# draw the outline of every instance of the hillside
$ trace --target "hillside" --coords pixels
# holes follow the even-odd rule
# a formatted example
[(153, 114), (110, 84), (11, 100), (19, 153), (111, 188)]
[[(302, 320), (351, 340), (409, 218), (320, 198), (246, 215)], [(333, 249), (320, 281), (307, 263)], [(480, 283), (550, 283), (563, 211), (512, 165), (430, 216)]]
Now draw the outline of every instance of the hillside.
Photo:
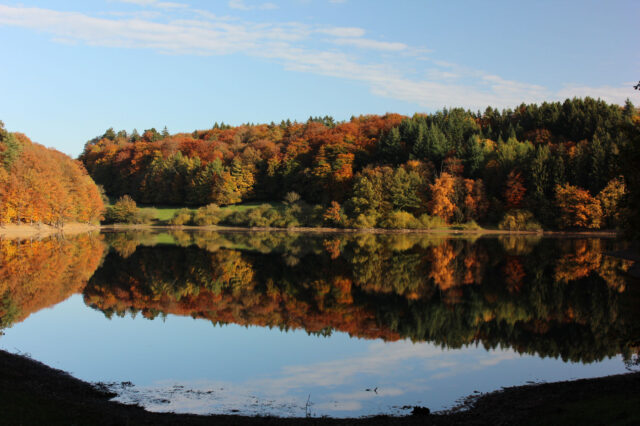
[(62, 153), (33, 142), (22, 133), (10, 133), (5, 130), (4, 125), (0, 121), (0, 224), (44, 224), (58, 226), (71, 222), (92, 223), (100, 220), (104, 207), (100, 192), (96, 184), (88, 175), (82, 164)]

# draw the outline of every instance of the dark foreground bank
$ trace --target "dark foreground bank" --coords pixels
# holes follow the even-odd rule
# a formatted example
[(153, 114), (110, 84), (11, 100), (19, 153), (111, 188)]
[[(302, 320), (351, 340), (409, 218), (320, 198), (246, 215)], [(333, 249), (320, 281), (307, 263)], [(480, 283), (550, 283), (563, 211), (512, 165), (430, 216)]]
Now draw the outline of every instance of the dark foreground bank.
[(255, 425), (259, 424), (288, 425), (304, 424), (311, 425), (411, 425), (415, 424), (438, 425), (506, 425), (569, 424), (592, 425), (640, 425), (640, 372), (595, 379), (515, 387), (469, 399), (469, 409), (450, 413), (427, 414), (425, 410), (414, 410), (416, 414), (403, 417), (382, 416), (353, 419), (253, 417), (226, 415), (201, 416), (164, 413), (151, 413), (138, 406), (130, 406), (108, 401), (115, 395), (28, 358), (0, 351), (0, 424), (7, 425), (174, 425)]

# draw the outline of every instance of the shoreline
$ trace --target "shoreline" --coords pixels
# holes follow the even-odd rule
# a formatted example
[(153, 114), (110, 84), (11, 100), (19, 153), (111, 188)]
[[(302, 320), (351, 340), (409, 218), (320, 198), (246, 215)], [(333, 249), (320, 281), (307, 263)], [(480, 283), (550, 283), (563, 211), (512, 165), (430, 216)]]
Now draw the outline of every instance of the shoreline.
[(100, 231), (101, 226), (97, 225), (78, 223), (68, 223), (60, 228), (43, 224), (36, 225), (26, 224), (10, 224), (0, 225), (0, 238), (11, 239), (45, 238), (54, 235), (74, 235), (96, 231)]
[(328, 233), (335, 234), (339, 233), (354, 234), (432, 234), (507, 235), (540, 236), (589, 236), (614, 238), (618, 236), (618, 232), (609, 230), (593, 231), (516, 231), (492, 229), (449, 229), (445, 228), (435, 229), (416, 229), (352, 228), (310, 227), (294, 227), (288, 228), (266, 227), (244, 227), (222, 226), (190, 226), (152, 225), (144, 224), (138, 225), (114, 224), (100, 226), (101, 230), (113, 231), (132, 230), (169, 230), (192, 231), (239, 232), (286, 232), (309, 233)]
[(11, 424), (29, 425), (34, 424), (94, 424), (105, 425), (128, 424), (169, 425), (173, 424), (196, 425), (214, 424), (225, 425), (254, 425), (258, 424), (287, 425), (305, 424), (312, 425), (464, 425), (511, 424), (640, 424), (640, 371), (598, 378), (550, 383), (541, 383), (505, 388), (489, 393), (474, 395), (464, 398), (462, 405), (450, 410), (431, 413), (424, 407), (414, 407), (413, 415), (401, 416), (380, 415), (371, 417), (349, 418), (314, 417), (273, 417), (224, 414), (203, 415), (148, 412), (139, 406), (110, 401), (116, 395), (99, 384), (91, 384), (72, 377), (69, 373), (49, 367), (30, 358), (0, 350), (0, 404), (3, 420)]
[(504, 235), (552, 237), (584, 237), (615, 238), (619, 236), (617, 232), (609, 230), (591, 231), (518, 231), (491, 229), (395, 229), (373, 228), (359, 229), (355, 228), (305, 227), (278, 228), (272, 227), (258, 227), (208, 226), (182, 226), (139, 224), (121, 224), (99, 225), (76, 223), (69, 223), (60, 228), (48, 225), (14, 224), (0, 225), (0, 238), (11, 239), (43, 238), (55, 235), (75, 235), (88, 232), (101, 231), (136, 231), (140, 230), (163, 231), (177, 230), (182, 231), (236, 232), (262, 232), (291, 233), (326, 234), (423, 234), (446, 235), (466, 235), (479, 236), (492, 235), (496, 236)]

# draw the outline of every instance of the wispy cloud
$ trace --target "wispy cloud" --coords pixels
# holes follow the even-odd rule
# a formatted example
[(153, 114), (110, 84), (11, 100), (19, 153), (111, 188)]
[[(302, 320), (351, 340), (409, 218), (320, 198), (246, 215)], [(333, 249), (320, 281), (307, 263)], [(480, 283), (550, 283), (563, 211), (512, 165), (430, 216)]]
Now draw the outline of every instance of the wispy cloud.
[(408, 47), (406, 44), (397, 42), (387, 42), (368, 39), (358, 38), (339, 38), (330, 41), (333, 43), (339, 45), (349, 45), (360, 48), (369, 49), (379, 50), (398, 51), (407, 49)]
[(263, 10), (273, 10), (279, 8), (276, 4), (269, 2), (262, 3), (254, 5), (247, 4), (244, 0), (229, 0), (228, 6), (233, 9), (244, 10), (244, 11), (256, 9)]
[[(223, 17), (179, 3), (153, 0), (118, 0), (144, 7), (153, 7), (156, 14), (118, 15), (92, 15), (76, 12), (63, 12), (41, 8), (0, 5), (0, 25), (27, 28), (50, 35), (55, 42), (119, 48), (152, 49), (161, 53), (189, 55), (224, 55), (238, 53), (281, 63), (285, 69), (350, 80), (366, 85), (373, 94), (412, 103), (422, 108), (438, 109), (444, 106), (461, 106), (478, 110), (489, 105), (497, 107), (512, 107), (523, 102), (537, 102), (576, 96), (588, 96), (599, 97), (611, 102), (622, 103), (627, 97), (640, 102), (640, 94), (625, 85), (600, 87), (591, 87), (566, 85), (560, 90), (554, 90), (538, 85), (508, 79), (422, 55), (428, 50), (423, 46), (410, 46), (401, 42), (383, 41), (367, 36), (364, 29), (356, 27), (319, 26), (294, 22), (258, 23)], [(252, 3), (242, 0), (230, 0), (229, 7), (243, 10), (272, 8), (271, 3)], [(422, 65), (406, 66), (412, 59), (421, 59)], [(362, 50), (365, 56), (357, 54)]]
[[(365, 350), (357, 355), (323, 361), (286, 366), (251, 379), (232, 382), (200, 380), (196, 382), (160, 383), (156, 386), (124, 389), (117, 400), (127, 403), (138, 403), (153, 411), (167, 411), (201, 413), (227, 412), (234, 408), (243, 407), (247, 414), (294, 415), (300, 416), (305, 410), (306, 395), (313, 389), (313, 410), (319, 415), (345, 413), (352, 415), (376, 414), (383, 410), (389, 410), (393, 401), (401, 397), (407, 403), (427, 397), (432, 402), (431, 408), (441, 408), (455, 401), (439, 398), (437, 388), (454, 377), (465, 377), (471, 373), (485, 370), (522, 357), (513, 350), (498, 350), (488, 351), (471, 347), (450, 351), (428, 343), (414, 343), (407, 341), (389, 342), (374, 341)], [(182, 392), (175, 391), (184, 388)]]
[(141, 6), (151, 6), (160, 8), (165, 9), (188, 8), (187, 4), (175, 2), (168, 2), (153, 0), (111, 0), (116, 1), (122, 3), (126, 3), (133, 4)]
[(315, 30), (319, 33), (326, 34), (331, 36), (340, 37), (360, 37), (364, 36), (365, 32), (362, 28), (352, 27), (326, 27)]

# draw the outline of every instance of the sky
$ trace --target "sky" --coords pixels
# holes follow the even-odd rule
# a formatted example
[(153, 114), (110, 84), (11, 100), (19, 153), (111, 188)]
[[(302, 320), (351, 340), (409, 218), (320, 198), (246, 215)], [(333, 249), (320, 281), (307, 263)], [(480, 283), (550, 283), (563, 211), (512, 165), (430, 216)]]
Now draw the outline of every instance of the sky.
[(96, 0), (92, 1), (68, 0), (0, 1), (0, 118), (9, 130), (23, 132), (37, 142), (77, 157), (86, 141), (110, 128), (130, 130), (167, 127), (171, 133), (210, 128), (216, 121), (232, 124), (271, 122), (286, 119), (304, 121), (310, 116), (330, 115), (340, 121), (363, 114), (434, 112), (446, 106), (483, 110), (488, 106), (510, 109), (520, 104), (589, 96), (621, 104), (628, 98), (640, 105), (640, 92), (631, 87), (640, 80), (640, 56), (638, 52), (640, 4), (637, 0), (516, 2), (512, 1), (344, 0)]

